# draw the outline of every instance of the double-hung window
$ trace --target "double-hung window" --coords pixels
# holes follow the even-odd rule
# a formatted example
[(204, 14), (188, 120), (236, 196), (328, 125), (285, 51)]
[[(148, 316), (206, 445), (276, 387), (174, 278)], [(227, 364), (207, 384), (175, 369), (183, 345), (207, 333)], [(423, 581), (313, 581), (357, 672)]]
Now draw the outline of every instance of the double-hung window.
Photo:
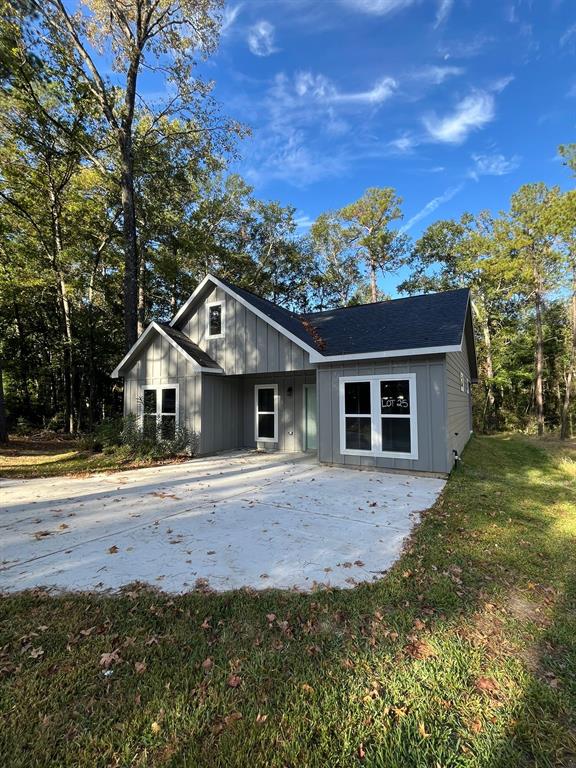
[(174, 438), (178, 421), (178, 385), (144, 385), (143, 390), (143, 405), (142, 428), (145, 435), (152, 439), (170, 440)]
[(417, 412), (416, 405), (416, 374), (392, 374), (386, 375), (340, 377), (340, 443), (341, 453), (345, 454), (414, 459), (418, 458)]
[(272, 442), (278, 442), (278, 389), (276, 384), (271, 385), (255, 385), (255, 437), (257, 441)]
[(206, 310), (207, 314), (206, 319), (207, 324), (206, 335), (208, 339), (222, 338), (224, 335), (224, 302), (211, 302), (206, 305)]

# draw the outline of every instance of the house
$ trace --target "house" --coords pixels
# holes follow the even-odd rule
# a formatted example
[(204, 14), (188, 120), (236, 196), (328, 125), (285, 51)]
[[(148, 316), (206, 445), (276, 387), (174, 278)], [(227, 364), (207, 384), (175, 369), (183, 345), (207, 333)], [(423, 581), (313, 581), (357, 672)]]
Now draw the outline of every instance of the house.
[(469, 291), (462, 289), (299, 315), (213, 275), (207, 275), (169, 324), (151, 322), (111, 375), (124, 378), (124, 411), (141, 417), (144, 429), (160, 424), (163, 434), (170, 435), (178, 423), (199, 433), (200, 455), (247, 447), (286, 452), (316, 452), (320, 463), (447, 474), (469, 439), (472, 427), (471, 384), (478, 380)]

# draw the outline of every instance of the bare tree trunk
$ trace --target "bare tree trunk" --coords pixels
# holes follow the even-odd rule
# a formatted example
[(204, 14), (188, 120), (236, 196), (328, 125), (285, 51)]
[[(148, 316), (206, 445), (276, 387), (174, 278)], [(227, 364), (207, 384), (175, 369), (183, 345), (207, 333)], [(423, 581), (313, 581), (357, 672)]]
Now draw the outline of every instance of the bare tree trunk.
[(144, 330), (146, 311), (146, 264), (143, 249), (141, 249), (139, 264), (138, 297), (138, 319), (137, 330), (138, 336), (141, 335)]
[(8, 435), (5, 405), (3, 383), (3, 372), (2, 359), (0, 356), (0, 444), (6, 444), (8, 441)]
[(131, 133), (121, 130), (119, 138), (121, 157), (121, 196), (123, 215), (124, 262), (124, 307), (125, 347), (127, 351), (136, 341), (138, 332), (138, 259), (136, 213), (134, 183), (134, 174)]
[(541, 281), (540, 275), (536, 275), (535, 304), (536, 345), (535, 350), (535, 364), (534, 397), (538, 434), (541, 437), (544, 433), (544, 407), (543, 384), (544, 355), (543, 346), (542, 307), (543, 303)]
[(370, 263), (370, 275), (371, 295), (371, 299), (374, 304), (377, 300), (377, 264), (375, 260), (371, 258)]
[(572, 274), (572, 293), (570, 305), (571, 347), (568, 368), (565, 380), (565, 391), (561, 414), (561, 440), (568, 439), (571, 435), (570, 410), (572, 392), (576, 375), (576, 263), (575, 261)]
[(53, 241), (53, 252), (52, 265), (56, 276), (58, 295), (62, 317), (64, 336), (64, 357), (63, 374), (64, 378), (65, 432), (74, 433), (74, 378), (73, 341), (70, 305), (66, 283), (61, 268), (61, 261), (63, 246), (59, 203), (55, 192), (54, 185), (50, 182), (50, 206)]

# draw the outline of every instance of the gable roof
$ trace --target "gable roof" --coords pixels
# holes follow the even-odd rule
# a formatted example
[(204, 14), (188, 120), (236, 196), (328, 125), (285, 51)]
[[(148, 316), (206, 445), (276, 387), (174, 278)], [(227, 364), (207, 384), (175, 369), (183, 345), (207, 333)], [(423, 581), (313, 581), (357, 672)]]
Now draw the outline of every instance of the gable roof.
[(461, 345), (469, 298), (469, 289), (459, 289), (438, 293), (421, 295), (312, 313), (302, 315), (323, 341), (321, 352), (326, 356), (336, 356), (445, 347), (457, 347)]
[(196, 344), (183, 333), (169, 326), (153, 321), (144, 331), (111, 374), (111, 378), (118, 378), (126, 367), (131, 366), (148, 339), (155, 333), (163, 337), (181, 354), (189, 361), (198, 372), (223, 373), (222, 368)]

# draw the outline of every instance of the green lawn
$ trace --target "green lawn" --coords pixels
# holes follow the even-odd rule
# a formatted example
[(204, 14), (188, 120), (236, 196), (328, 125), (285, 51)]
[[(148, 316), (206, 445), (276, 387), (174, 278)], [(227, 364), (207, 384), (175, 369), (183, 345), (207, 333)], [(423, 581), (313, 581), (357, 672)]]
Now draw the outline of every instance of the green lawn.
[(188, 457), (165, 460), (138, 459), (119, 453), (97, 453), (81, 450), (75, 440), (63, 440), (41, 441), (29, 438), (12, 438), (8, 445), (0, 447), (0, 478), (28, 479), (38, 477), (48, 477), (68, 475), (79, 475), (103, 471), (113, 471), (131, 469), (186, 460)]
[(576, 451), (508, 437), (474, 438), (439, 502), (418, 528), (407, 552), (383, 580), (347, 591), (323, 591), (308, 595), (286, 592), (200, 594), (172, 597), (134, 587), (122, 597), (20, 595), (2, 599), (0, 631), (0, 766), (69, 766), (161, 766), (278, 768), (372, 766), (387, 768), (458, 766), (576, 766)]

